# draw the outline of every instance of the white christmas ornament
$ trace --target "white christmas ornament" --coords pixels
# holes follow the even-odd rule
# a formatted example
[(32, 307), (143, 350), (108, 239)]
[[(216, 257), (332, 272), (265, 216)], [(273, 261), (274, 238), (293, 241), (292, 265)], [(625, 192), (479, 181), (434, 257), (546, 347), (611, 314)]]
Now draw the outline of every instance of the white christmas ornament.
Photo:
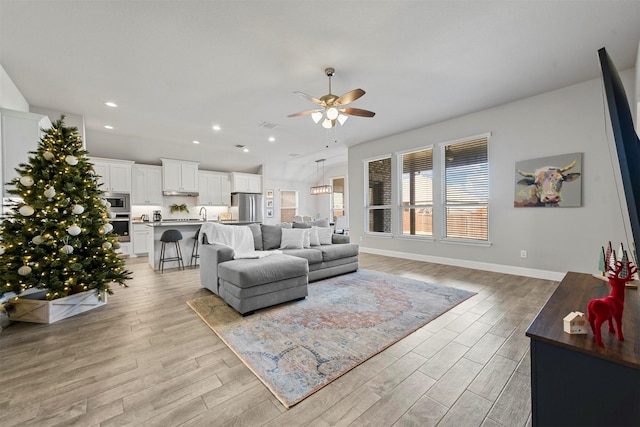
[(48, 199), (52, 199), (55, 196), (56, 192), (54, 187), (48, 187), (44, 192), (44, 196), (48, 198)]
[(109, 216), (111, 219), (116, 218), (116, 213), (112, 212), (109, 212)]
[(110, 223), (108, 223), (104, 225), (105, 229), (107, 233), (112, 231), (113, 229), (113, 225)]
[(116, 242), (113, 244), (113, 248), (115, 249), (119, 249), (121, 247), (120, 243)]
[(34, 183), (34, 181), (32, 177), (27, 175), (20, 177), (20, 182), (23, 186), (27, 187), (31, 187)]
[(70, 165), (73, 166), (77, 165), (78, 161), (78, 160), (75, 156), (71, 155), (67, 155), (65, 159), (65, 162)]
[(24, 265), (25, 266), (21, 266), (18, 270), (18, 274), (25, 276), (31, 273), (32, 270), (30, 266)]
[(28, 205), (23, 205), (23, 206), (19, 208), (19, 213), (24, 216), (27, 217), (33, 215), (35, 211), (34, 212), (34, 208)]
[(4, 245), (0, 245), (0, 255), (3, 255), (5, 252), (5, 247)]
[(103, 248), (106, 249), (110, 249), (112, 248), (112, 244), (109, 242), (104, 242), (102, 245)]
[(73, 246), (67, 244), (60, 248), (60, 252), (64, 253), (65, 254), (69, 254), (73, 253), (74, 248), (73, 247)]
[(80, 205), (77, 204), (72, 207), (72, 213), (78, 215), (82, 214), (84, 211), (84, 207), (81, 205)]
[(54, 155), (53, 153), (49, 151), (45, 151), (43, 154), (44, 159), (48, 161), (49, 161), (53, 160), (55, 156)]
[(100, 200), (101, 205), (106, 206), (107, 206), (107, 202), (108, 203), (106, 199), (104, 199), (104, 198)]
[(36, 245), (39, 245), (43, 243), (44, 241), (44, 239), (42, 235), (37, 235), (33, 237), (31, 241)]
[(74, 224), (67, 228), (67, 232), (72, 236), (76, 236), (80, 234), (81, 233), (81, 229), (78, 225)]

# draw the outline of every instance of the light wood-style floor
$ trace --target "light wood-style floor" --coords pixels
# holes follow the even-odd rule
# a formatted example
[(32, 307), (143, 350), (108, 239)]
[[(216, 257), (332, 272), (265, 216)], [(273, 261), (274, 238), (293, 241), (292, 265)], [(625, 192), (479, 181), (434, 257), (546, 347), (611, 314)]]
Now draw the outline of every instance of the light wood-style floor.
[(117, 288), (105, 307), (50, 325), (15, 323), (0, 333), (0, 425), (5, 426), (144, 426), (331, 426), (527, 426), (531, 424), (529, 339), (525, 335), (525, 330), (556, 287), (555, 282), (366, 254), (361, 255), (360, 267), (475, 291), (476, 295), (327, 386), (288, 411), (184, 302), (209, 293), (199, 285), (199, 270), (153, 272), (142, 258), (128, 260), (128, 267), (135, 274), (128, 289)]

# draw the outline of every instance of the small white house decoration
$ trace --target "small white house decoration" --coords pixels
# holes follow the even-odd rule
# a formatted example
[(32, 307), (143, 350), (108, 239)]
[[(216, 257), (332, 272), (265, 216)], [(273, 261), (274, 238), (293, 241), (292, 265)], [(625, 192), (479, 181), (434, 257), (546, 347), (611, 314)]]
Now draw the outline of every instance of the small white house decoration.
[(588, 323), (584, 313), (577, 311), (573, 311), (563, 318), (564, 328), (564, 332), (571, 334), (587, 334), (588, 328)]

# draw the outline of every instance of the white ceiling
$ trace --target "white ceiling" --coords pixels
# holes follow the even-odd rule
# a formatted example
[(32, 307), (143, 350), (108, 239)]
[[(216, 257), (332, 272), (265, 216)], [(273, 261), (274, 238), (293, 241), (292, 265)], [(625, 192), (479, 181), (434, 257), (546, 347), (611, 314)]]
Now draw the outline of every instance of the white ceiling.
[[(132, 159), (143, 163), (158, 164), (161, 157), (200, 161), (202, 169), (226, 171), (257, 171), (261, 164), (306, 167), (315, 174), (317, 158), (327, 158), (327, 166), (344, 160), (347, 147), (598, 77), (597, 49), (605, 46), (619, 69), (633, 68), (640, 38), (640, 0), (548, 1), (301, 1), (142, 1), (0, 0), (0, 63), (31, 105), (84, 116), (88, 150), (96, 156)], [(288, 114), (313, 108), (313, 104), (293, 94), (297, 90), (319, 97), (329, 91), (324, 69), (329, 66), (336, 68), (332, 92), (338, 95), (359, 87), (368, 92), (351, 106), (376, 111), (375, 118), (351, 117), (344, 126), (328, 132), (307, 117), (287, 118)], [(115, 110), (102, 104), (108, 99), (120, 104)], [(235, 144), (247, 145), (251, 152), (242, 153)], [(259, 126), (264, 122), (278, 125), (274, 130)], [(215, 123), (223, 128), (218, 133), (211, 129)], [(105, 123), (115, 126), (113, 131), (104, 130)]]

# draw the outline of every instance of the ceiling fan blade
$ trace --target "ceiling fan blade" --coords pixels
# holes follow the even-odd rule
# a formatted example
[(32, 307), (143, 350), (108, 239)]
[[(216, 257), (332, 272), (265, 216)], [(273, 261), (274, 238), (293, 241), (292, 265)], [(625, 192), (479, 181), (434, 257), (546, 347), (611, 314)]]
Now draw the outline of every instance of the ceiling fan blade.
[(321, 112), (322, 110), (317, 109), (315, 110), (311, 110), (295, 113), (289, 115), (286, 117), (296, 117), (300, 116), (313, 114), (315, 112)]
[(356, 100), (365, 94), (365, 91), (359, 88), (358, 88), (344, 94), (339, 97), (335, 102), (340, 105), (345, 105), (350, 103)]
[(341, 112), (348, 115), (367, 117), (371, 117), (375, 116), (375, 112), (374, 112), (367, 110), (355, 108), (346, 108), (338, 110)]
[(302, 92), (296, 91), (295, 94), (304, 98), (319, 105), (323, 105), (323, 103), (321, 100), (311, 96), (307, 94)]

